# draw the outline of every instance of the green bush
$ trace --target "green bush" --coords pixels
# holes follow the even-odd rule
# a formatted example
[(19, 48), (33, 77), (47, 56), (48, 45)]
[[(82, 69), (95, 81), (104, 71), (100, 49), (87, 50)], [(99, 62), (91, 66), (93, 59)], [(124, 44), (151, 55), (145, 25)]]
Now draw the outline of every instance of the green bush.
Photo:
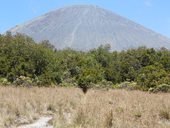
[(10, 85), (11, 83), (5, 78), (0, 78), (0, 84), (5, 85)]
[(112, 88), (113, 84), (111, 81), (101, 80), (103, 81), (96, 83), (98, 84), (93, 84), (92, 87), (96, 88), (100, 88), (98, 89), (103, 88), (109, 88), (107, 89)]
[(114, 85), (113, 88), (121, 89), (132, 90), (139, 90), (140, 88), (139, 84), (138, 86), (136, 82), (130, 82), (124, 81), (126, 82), (123, 82), (119, 84)]
[(160, 84), (162, 84), (162, 80), (167, 77), (167, 73), (163, 68), (160, 64), (160, 66), (158, 65), (149, 65), (151, 66), (147, 66), (141, 69), (140, 73), (137, 78), (137, 83), (141, 86), (147, 90), (150, 88), (153, 88)]
[[(125, 51), (110, 51), (110, 45), (101, 46), (98, 48), (85, 52), (79, 51), (75, 51), (71, 49), (60, 50), (56, 50), (53, 45), (51, 45), (49, 41), (42, 41), (40, 44), (33, 41), (30, 37), (23, 35), (19, 34), (13, 35), (9, 32), (5, 35), (0, 35), (0, 79), (1, 77), (0, 83), (6, 85), (13, 83), (17, 85), (21, 85), (48, 86), (69, 86), (73, 85), (85, 89), (93, 87), (98, 88), (124, 88), (129, 90), (138, 89), (147, 91), (149, 90), (153, 91), (156, 87), (160, 91), (166, 92), (166, 86), (160, 87), (158, 86), (164, 83), (165, 84), (170, 85), (170, 51), (165, 49), (156, 50), (152, 48), (141, 47), (137, 49), (132, 49)], [(20, 78), (20, 76), (25, 76), (24, 78)]]
[(29, 77), (21, 76), (17, 78), (13, 83), (14, 84), (17, 86), (23, 86), (28, 87), (33, 86), (33, 80)]
[(154, 88), (150, 88), (149, 91), (152, 92), (156, 93), (157, 92), (166, 92), (164, 93), (170, 92), (170, 85), (164, 84), (160, 84), (162, 85), (159, 85)]

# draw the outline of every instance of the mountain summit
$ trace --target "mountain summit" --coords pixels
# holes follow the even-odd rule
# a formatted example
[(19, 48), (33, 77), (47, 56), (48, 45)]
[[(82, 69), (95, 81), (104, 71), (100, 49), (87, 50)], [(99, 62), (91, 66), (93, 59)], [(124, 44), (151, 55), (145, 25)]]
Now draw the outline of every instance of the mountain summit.
[(116, 51), (125, 50), (131, 48), (136, 48), (142, 46), (157, 48), (166, 47), (164, 48), (170, 49), (170, 39), (159, 34), (127, 19), (116, 14), (112, 12), (101, 8), (97, 6), (87, 5), (75, 5), (73, 6), (65, 7), (48, 13), (44, 15), (27, 22), (21, 25), (18, 25), (10, 30), (13, 34), (18, 33), (26, 34), (34, 39), (34, 40), (39, 42), (43, 40), (48, 40), (58, 49), (63, 49), (69, 47), (76, 50), (81, 50), (86, 51), (97, 47), (101, 45), (110, 44), (112, 50), (118, 50)]

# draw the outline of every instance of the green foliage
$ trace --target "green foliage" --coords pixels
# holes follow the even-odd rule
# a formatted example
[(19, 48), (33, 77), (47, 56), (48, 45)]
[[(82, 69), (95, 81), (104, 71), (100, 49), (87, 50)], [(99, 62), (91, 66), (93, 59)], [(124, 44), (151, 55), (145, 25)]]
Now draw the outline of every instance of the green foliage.
[(98, 83), (93, 85), (93, 87), (97, 88), (101, 89), (99, 88), (103, 88), (107, 89), (112, 88), (113, 84), (111, 81), (102, 80), (102, 81)]
[(156, 93), (157, 92), (166, 92), (164, 93), (170, 92), (170, 85), (166, 84), (162, 84), (160, 85), (159, 85), (154, 88), (150, 88), (149, 91), (152, 92)]
[(98, 62), (96, 61), (91, 57), (85, 56), (85, 57), (80, 59), (83, 59), (78, 62), (79, 67), (81, 67), (80, 70), (80, 72), (78, 76), (77, 77), (78, 86), (82, 88), (86, 86), (87, 88), (91, 88), (90, 87), (93, 82), (95, 84), (99, 82), (100, 81), (102, 81), (103, 77), (103, 70), (100, 64), (96, 63)]
[(167, 72), (161, 67), (163, 66), (159, 66), (151, 65), (149, 66), (147, 66), (141, 69), (141, 71), (137, 78), (137, 81), (139, 85), (144, 86), (144, 87), (150, 89), (148, 88), (152, 88), (162, 83), (161, 81), (167, 76)]
[(29, 87), (33, 85), (33, 82), (31, 78), (23, 76), (21, 76), (17, 78), (13, 83), (18, 86), (24, 86)]
[(126, 81), (124, 82), (123, 82), (119, 84), (114, 85), (113, 88), (121, 89), (132, 90), (137, 90), (142, 88), (135, 82), (130, 82)]
[(54, 45), (53, 45), (48, 41), (50, 40), (45, 40), (40, 43), (41, 46), (42, 44), (42, 46), (51, 50), (55, 50), (54, 51), (56, 50)]
[[(6, 34), (1, 37), (0, 48), (0, 77), (3, 77), (8, 79), (8, 81), (13, 82), (17, 80), (20, 76), (29, 77), (34, 80), (37, 76), (41, 81), (42, 79), (41, 84), (46, 84), (57, 83), (59, 82), (58, 77), (56, 74), (60, 72), (57, 67), (58, 66), (56, 60), (54, 52), (51, 50), (35, 43), (31, 38), (18, 34), (14, 36), (9, 35), (11, 34)], [(51, 78), (48, 79), (47, 76)], [(45, 80), (49, 79), (48, 80), (48, 81)]]
[(0, 84), (5, 85), (10, 85), (10, 82), (5, 78), (0, 78)]
[(9, 32), (7, 32), (6, 35), (0, 35), (0, 83), (6, 85), (11, 84), (22, 85), (26, 83), (33, 86), (57, 86), (55, 85), (64, 86), (77, 86), (83, 88), (89, 88), (94, 87), (101, 88), (105, 87), (107, 88), (111, 87), (115, 88), (136, 89), (140, 89), (148, 91), (154, 89), (166, 92), (167, 86), (163, 86), (162, 84), (170, 85), (170, 51), (165, 49), (156, 50), (152, 48), (140, 47), (137, 49), (131, 49), (126, 51), (116, 52), (117, 51), (110, 52), (110, 45), (101, 46), (88, 52), (75, 51), (71, 49), (57, 50), (54, 47), (49, 41), (43, 41), (38, 44), (29, 37), (24, 35), (19, 34), (13, 35)]

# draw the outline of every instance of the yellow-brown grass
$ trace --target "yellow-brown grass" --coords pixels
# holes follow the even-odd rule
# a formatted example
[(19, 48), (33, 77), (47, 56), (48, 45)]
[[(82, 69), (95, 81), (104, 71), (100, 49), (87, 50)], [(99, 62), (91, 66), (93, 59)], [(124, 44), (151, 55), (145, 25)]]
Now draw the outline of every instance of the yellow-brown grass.
[(12, 126), (16, 126), (23, 123), (28, 123), (43, 115), (52, 114), (53, 118), (50, 122), (54, 127), (71, 128), (169, 128), (170, 126), (170, 94), (150, 94), (146, 92), (135, 91), (115, 90), (110, 90), (106, 91), (102, 90), (89, 90), (85, 96), (80, 89), (72, 88), (22, 88), (4, 87), (0, 87), (0, 128)]

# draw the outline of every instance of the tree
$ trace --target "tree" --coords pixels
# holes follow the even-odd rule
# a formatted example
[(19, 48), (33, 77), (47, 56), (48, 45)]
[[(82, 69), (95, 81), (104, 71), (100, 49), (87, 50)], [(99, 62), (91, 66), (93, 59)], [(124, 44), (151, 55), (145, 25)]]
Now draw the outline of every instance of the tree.
[(42, 40), (44, 41), (40, 42), (40, 46), (41, 44), (42, 46), (51, 50), (54, 51), (56, 50), (54, 45), (53, 45), (48, 41), (50, 40)]
[(138, 84), (146, 88), (147, 89), (151, 88), (152, 87), (159, 86), (157, 85), (164, 84), (160, 82), (162, 82), (162, 79), (166, 78), (167, 74), (167, 72), (163, 69), (162, 65), (149, 65), (151, 66), (147, 66), (141, 69), (141, 71), (137, 78), (137, 80)]
[(83, 57), (82, 58), (78, 63), (79, 68), (80, 66), (80, 73), (77, 78), (78, 85), (81, 89), (82, 87), (83, 92), (84, 92), (88, 91), (86, 90), (89, 89), (92, 83), (96, 83), (95, 84), (98, 82), (102, 81), (103, 77), (103, 70), (100, 64), (97, 63), (93, 58), (94, 57), (88, 56), (87, 55)]

